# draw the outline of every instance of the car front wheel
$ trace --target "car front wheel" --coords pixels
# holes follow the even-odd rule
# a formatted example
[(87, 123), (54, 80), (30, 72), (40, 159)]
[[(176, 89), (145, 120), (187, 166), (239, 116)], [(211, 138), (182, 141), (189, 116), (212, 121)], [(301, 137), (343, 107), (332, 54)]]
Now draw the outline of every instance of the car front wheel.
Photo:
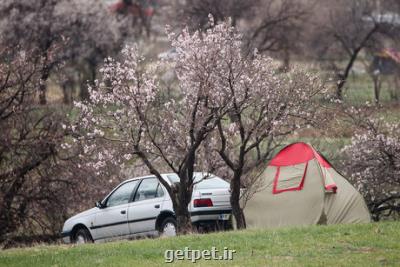
[(165, 237), (177, 236), (176, 235), (176, 233), (177, 223), (175, 219), (171, 217), (165, 218), (161, 225), (160, 230), (160, 236)]
[(79, 244), (92, 243), (93, 242), (89, 232), (85, 229), (81, 228), (77, 230), (74, 236), (74, 242), (75, 244)]

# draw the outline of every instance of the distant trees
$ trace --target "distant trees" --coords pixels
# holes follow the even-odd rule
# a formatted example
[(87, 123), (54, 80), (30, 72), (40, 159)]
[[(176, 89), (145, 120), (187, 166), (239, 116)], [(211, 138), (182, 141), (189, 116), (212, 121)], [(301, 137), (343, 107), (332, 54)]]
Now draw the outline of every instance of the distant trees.
[(304, 33), (309, 26), (310, 18), (315, 10), (314, 5), (312, 1), (280, 0), (261, 0), (258, 4), (253, 18), (249, 19), (249, 23), (243, 31), (247, 39), (247, 45), (250, 50), (257, 48), (260, 53), (268, 53), (275, 56), (283, 61), (283, 68), (288, 69), (290, 61), (291, 54), (301, 51), (306, 42)]
[[(105, 56), (110, 54), (119, 44), (119, 34), (117, 24), (113, 17), (109, 15), (104, 5), (99, 1), (88, 1), (66, 0), (61, 1), (49, 0), (31, 1), (15, 0), (5, 0), (0, 3), (0, 46), (17, 46), (23, 49), (33, 51), (32, 56), (36, 56), (41, 64), (39, 68), (41, 76), (41, 82), (38, 89), (39, 101), (42, 105), (46, 103), (47, 82), (55, 69), (60, 69), (66, 64), (72, 64), (76, 67), (83, 64), (88, 66), (88, 70), (82, 79), (86, 81), (95, 79), (95, 70), (98, 64)], [(80, 96), (87, 97), (83, 89)]]
[(303, 37), (302, 34), (313, 11), (313, 4), (309, 1), (281, 0), (253, 0), (249, 1), (239, 0), (216, 0), (194, 1), (186, 0), (188, 1), (174, 1), (172, 5), (172, 14), (170, 16), (178, 17), (181, 24), (175, 26), (188, 25), (191, 30), (202, 29), (210, 27), (208, 23), (208, 15), (211, 14), (216, 22), (221, 22), (229, 18), (231, 19), (233, 25), (242, 33), (245, 38), (243, 45), (245, 50), (250, 53), (256, 48), (262, 53), (273, 55), (279, 59), (283, 58), (284, 68), (289, 68), (290, 57), (292, 53), (300, 51)]
[(172, 1), (173, 16), (178, 16), (178, 21), (181, 25), (187, 26), (192, 30), (210, 28), (208, 16), (212, 15), (216, 23), (224, 21), (229, 18), (232, 20), (232, 25), (235, 26), (240, 19), (248, 20), (254, 15), (255, 11), (260, 4), (260, 0), (205, 0), (201, 1), (191, 0), (182, 1), (178, 0), (176, 1)]
[(110, 9), (117, 18), (121, 23), (121, 33), (126, 37), (133, 34), (136, 38), (143, 34), (143, 30), (147, 37), (150, 37), (151, 29), (151, 25), (152, 19), (158, 8), (158, 4), (159, 4), (157, 0), (120, 0), (110, 6)]
[(398, 3), (393, 2), (390, 7), (382, 5), (378, 8), (377, 1), (371, 0), (354, 0), (331, 3), (325, 8), (319, 6), (320, 13), (318, 22), (319, 28), (314, 34), (314, 43), (316, 47), (317, 54), (320, 56), (320, 60), (324, 60), (328, 61), (336, 76), (336, 98), (343, 99), (343, 90), (347, 80), (355, 63), (359, 58), (363, 51), (375, 51), (382, 48), (381, 45), (384, 38), (392, 38), (395, 30), (394, 17), (391, 19), (382, 19), (393, 10), (398, 9)]
[[(93, 84), (97, 76), (98, 69), (106, 57), (119, 53), (124, 40), (120, 31), (121, 24), (117, 20), (107, 9), (102, 1), (95, 1), (63, 0), (58, 5), (59, 22), (63, 28), (62, 35), (64, 39), (63, 50), (65, 54), (64, 65), (74, 68), (76, 73), (78, 73), (78, 78), (74, 81), (79, 85), (81, 99), (88, 99), (87, 83)], [(61, 68), (61, 75), (72, 70)], [(68, 77), (68, 73), (64, 76)]]

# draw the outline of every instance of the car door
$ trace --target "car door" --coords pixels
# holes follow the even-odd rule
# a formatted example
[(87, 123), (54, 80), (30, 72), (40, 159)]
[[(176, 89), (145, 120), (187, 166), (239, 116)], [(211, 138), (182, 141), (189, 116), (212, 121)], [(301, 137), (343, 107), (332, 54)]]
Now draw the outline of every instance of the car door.
[(141, 182), (136, 191), (134, 199), (129, 205), (128, 212), (128, 223), (130, 231), (133, 234), (142, 233), (156, 230), (155, 227), (156, 219), (160, 212), (162, 204), (165, 194), (161, 186), (156, 178), (144, 178)]
[(122, 184), (109, 195), (105, 201), (103, 209), (102, 207), (96, 215), (95, 219), (90, 228), (94, 231), (94, 238), (97, 239), (108, 238), (127, 235), (129, 234), (128, 217), (128, 209), (129, 203), (133, 196), (134, 191), (138, 184), (138, 180), (134, 180)]

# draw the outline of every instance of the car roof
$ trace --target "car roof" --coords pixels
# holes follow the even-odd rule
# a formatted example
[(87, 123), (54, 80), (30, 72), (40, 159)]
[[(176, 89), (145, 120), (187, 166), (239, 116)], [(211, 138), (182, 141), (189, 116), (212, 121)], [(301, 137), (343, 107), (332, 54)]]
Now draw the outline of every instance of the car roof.
[[(139, 179), (152, 178), (156, 178), (156, 176), (151, 174), (149, 175), (141, 176), (128, 179), (122, 182), (123, 183), (130, 181), (138, 180)], [(210, 175), (208, 176), (218, 178), (214, 174), (206, 172), (195, 172), (193, 173), (195, 177), (200, 177), (200, 176), (204, 177)], [(178, 176), (177, 175), (176, 173), (162, 173), (161, 176), (163, 179), (169, 183), (170, 183), (170, 179), (169, 181), (168, 177), (170, 175)], [(179, 176), (178, 177), (179, 179)]]

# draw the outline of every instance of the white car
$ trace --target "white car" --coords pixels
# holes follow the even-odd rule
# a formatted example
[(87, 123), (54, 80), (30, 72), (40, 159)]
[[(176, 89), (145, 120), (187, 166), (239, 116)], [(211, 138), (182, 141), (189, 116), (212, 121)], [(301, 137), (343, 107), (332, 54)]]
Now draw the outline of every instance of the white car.
[[(151, 175), (127, 180), (120, 184), (100, 202), (97, 202), (95, 207), (78, 214), (68, 219), (64, 224), (62, 235), (64, 243), (82, 243), (114, 239), (164, 235), (173, 237), (176, 233), (176, 220), (171, 199), (166, 189), (159, 182), (156, 177)], [(195, 183), (191, 202), (188, 207), (192, 222), (199, 230), (222, 229), (227, 229), (231, 227), (230, 184), (218, 177), (205, 173), (195, 173)], [(179, 182), (179, 177), (175, 174), (162, 174), (163, 179), (170, 184)]]

